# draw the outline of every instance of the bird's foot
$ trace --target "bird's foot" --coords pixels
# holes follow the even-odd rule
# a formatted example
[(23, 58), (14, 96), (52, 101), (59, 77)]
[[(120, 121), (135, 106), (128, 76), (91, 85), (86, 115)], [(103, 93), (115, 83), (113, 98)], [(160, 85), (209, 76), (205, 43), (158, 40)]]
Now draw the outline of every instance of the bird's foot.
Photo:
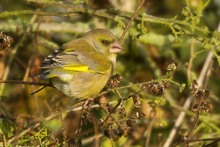
[(88, 109), (89, 109), (91, 105), (95, 104), (94, 103), (94, 99), (92, 98), (87, 98), (82, 105), (82, 109), (85, 109), (83, 110)]

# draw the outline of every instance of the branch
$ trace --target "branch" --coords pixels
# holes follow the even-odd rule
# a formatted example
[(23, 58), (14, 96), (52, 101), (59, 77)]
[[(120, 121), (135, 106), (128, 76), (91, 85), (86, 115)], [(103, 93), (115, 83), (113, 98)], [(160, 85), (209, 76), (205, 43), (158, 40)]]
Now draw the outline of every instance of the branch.
[(21, 81), (15, 80), (0, 80), (0, 83), (4, 83), (19, 84), (30, 85), (34, 85), (38, 86), (36, 85), (41, 86), (48, 86), (52, 87), (51, 83), (47, 83), (37, 82)]
[[(202, 35), (206, 35), (204, 32), (204, 28), (199, 27), (191, 25), (190, 23), (181, 20), (177, 20), (172, 18), (169, 19), (157, 17), (144, 13), (140, 16), (135, 17), (134, 14), (130, 12), (126, 12), (114, 9), (105, 9), (95, 10), (84, 7), (77, 7), (73, 5), (69, 5), (60, 3), (53, 2), (53, 4), (51, 3), (43, 3), (44, 5), (53, 6), (59, 6), (65, 8), (72, 11), (62, 12), (50, 12), (36, 11), (28, 10), (16, 11), (4, 12), (0, 13), (0, 18), (5, 18), (22, 15), (31, 15), (50, 16), (70, 16), (77, 13), (80, 14), (86, 14), (90, 15), (95, 16), (106, 18), (114, 20), (116, 16), (119, 16), (123, 18), (128, 19), (132, 18), (134, 15), (134, 17), (132, 21), (135, 20), (154, 23), (160, 24), (164, 24), (168, 26), (174, 26), (175, 24), (180, 25), (182, 29), (191, 30), (192, 27), (197, 31)], [(42, 3), (41, 0), (38, 1), (34, 0), (27, 0), (36, 3)], [(141, 2), (139, 5), (142, 4)], [(138, 9), (137, 12), (139, 11)]]
[(137, 16), (140, 9), (143, 4), (144, 4), (145, 0), (141, 0), (141, 1), (138, 5), (138, 6), (135, 11), (133, 15), (127, 25), (119, 40), (120, 45), (122, 41), (124, 39), (125, 35), (130, 27), (131, 24)]

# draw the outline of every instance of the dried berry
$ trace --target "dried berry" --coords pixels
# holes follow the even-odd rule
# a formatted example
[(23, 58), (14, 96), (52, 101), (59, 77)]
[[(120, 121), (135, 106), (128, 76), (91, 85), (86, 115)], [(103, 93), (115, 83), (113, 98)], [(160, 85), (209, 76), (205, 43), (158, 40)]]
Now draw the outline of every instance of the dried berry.
[(123, 79), (121, 75), (117, 74), (113, 76), (112, 76), (109, 80), (107, 84), (107, 86), (111, 88), (115, 88), (118, 87), (121, 82), (122, 78)]
[(6, 35), (2, 32), (0, 32), (0, 50), (4, 50), (11, 46), (11, 44), (13, 41), (13, 39), (9, 36)]

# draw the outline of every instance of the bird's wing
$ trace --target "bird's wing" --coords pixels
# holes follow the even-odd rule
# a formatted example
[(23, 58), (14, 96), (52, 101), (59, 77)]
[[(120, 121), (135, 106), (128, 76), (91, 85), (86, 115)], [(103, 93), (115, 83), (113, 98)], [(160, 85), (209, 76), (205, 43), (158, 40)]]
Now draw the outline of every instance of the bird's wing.
[(112, 65), (110, 60), (100, 53), (95, 50), (94, 48), (87, 40), (83, 39), (77, 39), (63, 45), (60, 49), (55, 51), (46, 58), (44, 59), (42, 63), (41, 68), (46, 69), (54, 69), (63, 70), (71, 72), (75, 71), (82, 72), (94, 72), (102, 74), (107, 74), (111, 69)]

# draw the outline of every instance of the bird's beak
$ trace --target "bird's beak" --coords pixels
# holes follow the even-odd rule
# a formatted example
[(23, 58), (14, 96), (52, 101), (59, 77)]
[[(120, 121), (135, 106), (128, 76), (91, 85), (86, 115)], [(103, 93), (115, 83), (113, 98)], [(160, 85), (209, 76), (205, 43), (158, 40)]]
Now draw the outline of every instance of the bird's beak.
[(110, 46), (110, 53), (117, 53), (122, 51), (123, 49), (123, 47), (116, 41), (114, 41)]

